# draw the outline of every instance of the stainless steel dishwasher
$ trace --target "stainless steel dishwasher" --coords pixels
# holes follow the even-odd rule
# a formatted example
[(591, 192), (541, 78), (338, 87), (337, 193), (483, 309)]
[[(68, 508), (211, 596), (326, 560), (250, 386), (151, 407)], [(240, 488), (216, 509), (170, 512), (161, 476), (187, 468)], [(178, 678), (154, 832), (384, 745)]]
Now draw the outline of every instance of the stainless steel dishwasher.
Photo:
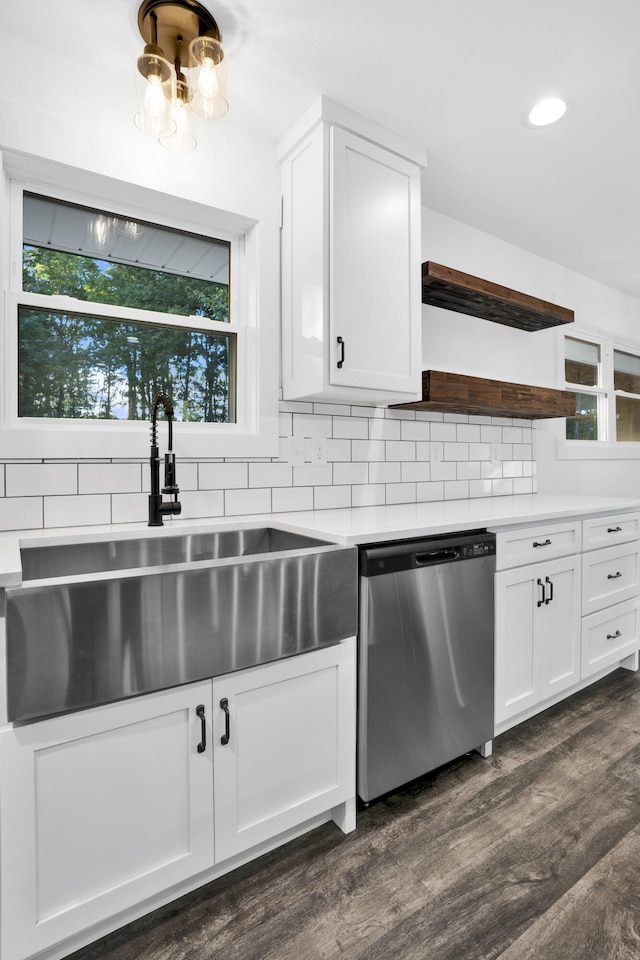
[(432, 538), (414, 539), (362, 546), (359, 553), (360, 587), (359, 681), (358, 698), (358, 793), (365, 803), (478, 747), (486, 755), (491, 752), (494, 722), (494, 600), (495, 536), (482, 529)]

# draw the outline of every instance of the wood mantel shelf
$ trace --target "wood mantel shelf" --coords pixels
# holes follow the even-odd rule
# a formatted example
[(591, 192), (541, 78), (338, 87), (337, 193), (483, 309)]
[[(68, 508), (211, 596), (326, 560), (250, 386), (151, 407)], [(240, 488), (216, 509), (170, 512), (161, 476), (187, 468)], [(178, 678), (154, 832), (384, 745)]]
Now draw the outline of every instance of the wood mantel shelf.
[(474, 316), (531, 332), (574, 321), (574, 311), (510, 289), (429, 261), (422, 264), (422, 302), (460, 313)]
[(576, 394), (566, 391), (474, 377), (439, 371), (422, 371), (422, 400), (392, 405), (398, 408), (450, 413), (533, 419), (575, 416)]

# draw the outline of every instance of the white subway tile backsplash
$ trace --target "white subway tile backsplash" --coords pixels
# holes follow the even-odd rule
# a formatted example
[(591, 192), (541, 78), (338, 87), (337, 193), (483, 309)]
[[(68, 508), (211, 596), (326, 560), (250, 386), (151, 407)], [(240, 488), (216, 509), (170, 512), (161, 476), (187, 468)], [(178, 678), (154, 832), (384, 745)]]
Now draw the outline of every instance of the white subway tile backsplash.
[(423, 461), (418, 461), (412, 462), (411, 461), (401, 463), (401, 478), (402, 482), (415, 482), (428, 481), (430, 478), (430, 463)]
[(333, 415), (348, 417), (351, 415), (351, 409), (349, 405), (343, 404), (335, 404), (319, 402), (313, 402), (313, 411), (314, 415), (334, 416)]
[(400, 483), (389, 485), (386, 492), (386, 500), (387, 504), (404, 503), (409, 503), (416, 502), (416, 483)]
[(415, 421), (406, 421), (383, 419), (373, 419), (369, 421), (369, 440), (401, 440), (401, 429), (408, 423), (415, 423)]
[(352, 488), (352, 507), (360, 506), (385, 505), (385, 486), (382, 484), (368, 484), (366, 485), (354, 485)]
[(416, 457), (416, 446), (415, 442), (409, 441), (385, 441), (385, 458), (389, 461), (395, 460), (400, 461), (414, 460)]
[(446, 481), (455, 480), (457, 476), (457, 465), (455, 461), (447, 462), (441, 461), (443, 462), (431, 462), (430, 469), (431, 480), (438, 481)]
[(465, 443), (451, 442), (444, 442), (444, 459), (448, 461), (451, 460), (469, 460), (469, 445)]
[(239, 489), (225, 490), (224, 495), (224, 515), (233, 516), (244, 514), (267, 513), (271, 512), (271, 489)]
[(148, 493), (127, 493), (117, 494), (112, 494), (111, 501), (111, 522), (116, 524), (125, 523), (145, 522), (148, 517)]
[(457, 427), (457, 440), (461, 442), (479, 442), (481, 438), (480, 426), (472, 424), (459, 424)]
[(368, 483), (387, 483), (389, 484), (401, 482), (401, 462), (375, 462), (368, 465)]
[(205, 490), (201, 491), (190, 491), (184, 494), (181, 492), (179, 498), (182, 505), (182, 511), (180, 515), (181, 519), (195, 519), (224, 516), (225, 511), (224, 492), (220, 490)]
[(448, 422), (446, 423), (435, 423), (431, 424), (430, 433), (430, 437), (431, 441), (441, 441), (454, 442), (456, 441), (457, 433), (456, 424)]
[(287, 464), (274, 462), (272, 463), (255, 463), (249, 464), (249, 487), (280, 487), (292, 485), (292, 467)]
[(368, 428), (369, 422), (366, 418), (344, 417), (333, 417), (333, 434), (327, 434), (336, 438), (361, 439), (368, 440)]
[(298, 466), (293, 468), (293, 482), (295, 486), (311, 486), (331, 484), (333, 479), (333, 468), (332, 464), (318, 465), (305, 464), (304, 466)]
[(34, 529), (41, 529), (43, 525), (43, 499), (39, 497), (9, 498), (3, 497), (0, 501), (0, 530), (6, 531), (11, 530)]
[(509, 479), (496, 479), (492, 480), (492, 493), (494, 496), (513, 495), (513, 479), (507, 478)]
[(313, 487), (298, 487), (296, 488), (277, 488), (272, 491), (272, 512), (304, 511), (313, 509)]
[(481, 437), (480, 435), (481, 442), (492, 443), (496, 442), (501, 443), (503, 438), (502, 435), (502, 428), (495, 425), (482, 425), (481, 428)]
[(491, 443), (469, 443), (469, 456), (470, 460), (491, 460)]
[(332, 436), (332, 422), (333, 418), (329, 416), (311, 416), (295, 413), (293, 416), (293, 436), (300, 437), (322, 437), (327, 438)]
[(454, 481), (446, 481), (444, 484), (444, 500), (461, 499), (469, 499), (469, 482), (464, 480), (456, 480)]
[(44, 496), (44, 528), (109, 524), (111, 520), (111, 497), (107, 494), (83, 495), (75, 495), (69, 496)]
[(416, 441), (425, 442), (430, 440), (431, 431), (431, 427), (429, 423), (425, 421), (404, 421), (400, 422), (401, 430), (401, 439), (405, 441)]
[(492, 495), (492, 480), (481, 480), (471, 480), (469, 484), (469, 494), (471, 498), (480, 497), (488, 497)]
[(248, 463), (244, 462), (225, 463), (202, 463), (199, 467), (199, 480), (198, 485), (200, 490), (217, 489), (243, 488), (248, 486)]
[[(537, 488), (533, 429), (529, 421), (404, 410), (368, 406), (294, 401), (281, 403), (279, 425), (281, 437), (279, 457), (178, 460), (178, 481), (184, 518), (194, 518), (349, 507), (531, 493)], [(147, 459), (92, 459), (77, 462), (65, 460), (12, 460), (0, 465), (0, 530), (145, 521), (148, 509), (149, 472)], [(305, 464), (296, 467), (289, 463), (291, 435), (304, 440)], [(326, 439), (326, 463), (311, 463), (311, 438)]]
[(343, 486), (317, 487), (314, 491), (313, 505), (315, 509), (337, 509), (351, 506), (351, 485), (345, 485)]
[(459, 461), (457, 464), (457, 480), (465, 480), (480, 479), (480, 462), (476, 461)]
[(365, 461), (360, 462), (334, 463), (333, 468), (333, 483), (337, 485), (350, 484), (364, 484), (368, 482), (370, 464)]
[(385, 445), (387, 441), (375, 440), (352, 440), (352, 459), (355, 461), (382, 461), (386, 459), (385, 454)]
[(347, 439), (329, 439), (327, 442), (327, 458), (328, 462), (351, 461), (351, 441)]
[(78, 464), (66, 462), (64, 463), (7, 463), (6, 468), (6, 497), (69, 495), (78, 495)]
[(422, 483), (417, 483), (417, 498), (418, 502), (426, 502), (444, 500), (444, 482), (439, 482), (429, 481)]

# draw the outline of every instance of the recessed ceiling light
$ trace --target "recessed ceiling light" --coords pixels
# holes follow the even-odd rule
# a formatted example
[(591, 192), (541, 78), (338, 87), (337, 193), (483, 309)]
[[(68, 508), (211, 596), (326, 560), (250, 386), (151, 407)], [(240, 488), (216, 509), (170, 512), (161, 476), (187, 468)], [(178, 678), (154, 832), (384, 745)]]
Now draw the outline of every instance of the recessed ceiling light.
[(555, 122), (561, 118), (565, 113), (567, 108), (566, 102), (559, 98), (552, 97), (541, 100), (529, 111), (528, 118), (528, 122), (534, 126), (544, 126)]

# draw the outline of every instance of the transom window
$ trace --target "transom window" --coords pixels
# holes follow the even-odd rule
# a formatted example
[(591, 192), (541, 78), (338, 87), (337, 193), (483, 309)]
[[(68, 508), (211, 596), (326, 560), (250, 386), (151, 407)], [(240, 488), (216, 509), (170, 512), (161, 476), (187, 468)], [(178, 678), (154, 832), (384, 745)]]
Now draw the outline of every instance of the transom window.
[(630, 347), (623, 349), (611, 339), (581, 339), (565, 336), (565, 375), (567, 388), (576, 393), (576, 416), (566, 420), (566, 439), (623, 443), (640, 442), (640, 343), (636, 353)]
[(20, 418), (147, 420), (157, 391), (167, 392), (173, 398), (176, 420), (204, 423), (233, 423), (236, 419), (236, 332), (230, 329), (230, 243), (140, 221), (30, 193), (23, 194), (22, 290), (17, 317), (18, 385), (17, 411)]

